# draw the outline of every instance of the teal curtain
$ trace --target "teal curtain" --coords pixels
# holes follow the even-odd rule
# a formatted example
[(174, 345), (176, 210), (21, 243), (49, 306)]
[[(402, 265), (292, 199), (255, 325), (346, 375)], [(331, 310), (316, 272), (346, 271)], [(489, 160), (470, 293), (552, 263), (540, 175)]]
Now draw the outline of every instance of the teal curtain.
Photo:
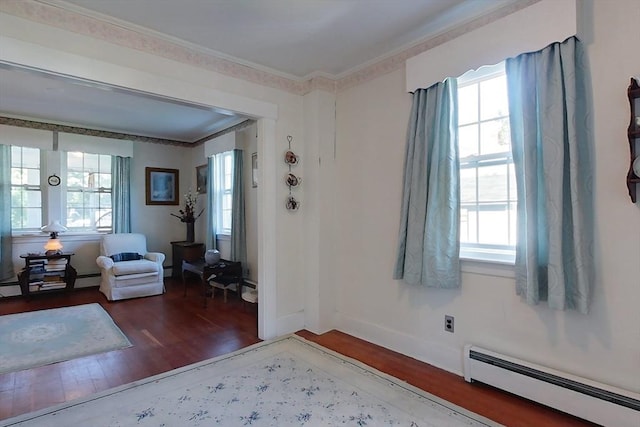
[(216, 183), (214, 171), (215, 157), (212, 156), (207, 159), (207, 201), (208, 205), (207, 218), (207, 233), (205, 243), (207, 249), (217, 249), (216, 240), (216, 234), (217, 230), (216, 223)]
[(582, 313), (588, 312), (594, 280), (593, 259), (593, 206), (592, 193), (593, 167), (591, 161), (592, 131), (587, 64), (581, 42), (573, 37), (562, 43), (555, 43), (538, 52), (523, 54), (506, 62), (509, 97), (512, 146), (518, 196), (517, 212), (518, 230), (516, 252), (516, 291), (531, 305), (545, 300), (552, 309), (574, 309)]
[(233, 170), (232, 193), (232, 205), (231, 234), (230, 257), (232, 261), (240, 261), (242, 265), (243, 270), (246, 276), (247, 260), (246, 235), (245, 212), (244, 186), (243, 171), (243, 151), (239, 149), (233, 149)]
[(11, 226), (11, 146), (0, 144), (0, 280), (8, 279), (14, 276), (13, 266)]
[(413, 95), (413, 104), (408, 128), (404, 169), (404, 182), (400, 229), (394, 278), (403, 280), (407, 283), (440, 288), (455, 288), (460, 286), (459, 237), (459, 214), (460, 196), (457, 124), (457, 85), (455, 79), (449, 79), (425, 89), (419, 89)]
[(113, 225), (113, 233), (131, 233), (131, 213), (130, 192), (131, 170), (131, 157), (112, 156), (112, 203)]

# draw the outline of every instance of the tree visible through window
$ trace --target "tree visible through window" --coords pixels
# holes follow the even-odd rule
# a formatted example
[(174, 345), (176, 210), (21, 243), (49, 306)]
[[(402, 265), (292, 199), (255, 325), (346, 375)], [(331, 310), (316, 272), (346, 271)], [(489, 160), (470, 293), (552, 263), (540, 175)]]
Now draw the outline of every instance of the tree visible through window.
[(509, 110), (506, 79), (503, 63), (492, 67), (484, 67), (476, 71), (470, 72), (458, 79), (458, 118), (461, 198), (460, 217), (460, 232), (461, 254), (462, 258), (476, 258), (496, 260), (513, 260), (515, 250), (516, 228), (516, 185), (512, 159), (509, 120)]

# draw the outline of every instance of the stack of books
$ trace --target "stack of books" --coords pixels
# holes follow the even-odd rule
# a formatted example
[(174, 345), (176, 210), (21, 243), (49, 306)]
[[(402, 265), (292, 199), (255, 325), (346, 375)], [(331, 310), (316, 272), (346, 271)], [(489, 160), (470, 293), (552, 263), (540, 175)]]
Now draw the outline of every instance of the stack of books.
[(40, 283), (39, 290), (61, 289), (66, 287), (66, 283), (61, 276), (46, 276), (41, 284)]
[(63, 271), (66, 269), (67, 259), (65, 258), (57, 258), (55, 259), (51, 259), (47, 260), (45, 266), (44, 264), (45, 270), (45, 271), (49, 272), (54, 271)]

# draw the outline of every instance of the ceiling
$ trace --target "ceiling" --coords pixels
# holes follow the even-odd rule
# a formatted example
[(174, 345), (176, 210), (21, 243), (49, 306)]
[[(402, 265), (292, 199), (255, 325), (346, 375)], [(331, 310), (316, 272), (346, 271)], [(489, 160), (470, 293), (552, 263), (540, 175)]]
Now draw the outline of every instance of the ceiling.
[[(361, 68), (477, 17), (509, 4), (515, 0), (182, 0), (41, 0), (41, 2), (105, 21), (148, 35), (153, 35), (195, 50), (299, 81), (318, 76), (339, 79)], [(148, 95), (0, 64), (0, 115), (188, 142), (192, 142), (244, 121), (245, 117), (234, 115), (230, 112), (181, 103)]]

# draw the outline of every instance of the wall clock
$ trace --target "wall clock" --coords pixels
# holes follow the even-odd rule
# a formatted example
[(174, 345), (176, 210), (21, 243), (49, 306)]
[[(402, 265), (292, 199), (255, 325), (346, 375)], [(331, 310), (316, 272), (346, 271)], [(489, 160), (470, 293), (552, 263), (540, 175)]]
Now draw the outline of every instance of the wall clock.
[(59, 176), (58, 178), (58, 176), (54, 174), (48, 177), (48, 184), (51, 186), (58, 186), (60, 183), (61, 181)]

